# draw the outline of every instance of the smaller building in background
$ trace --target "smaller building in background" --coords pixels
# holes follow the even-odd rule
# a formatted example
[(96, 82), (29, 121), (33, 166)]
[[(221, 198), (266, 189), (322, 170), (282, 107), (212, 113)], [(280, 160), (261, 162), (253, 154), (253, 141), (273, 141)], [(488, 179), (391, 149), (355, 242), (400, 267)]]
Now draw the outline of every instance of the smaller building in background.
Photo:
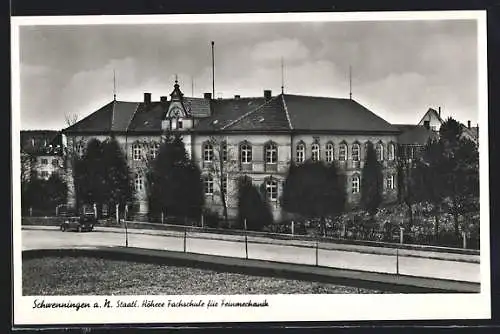
[(26, 130), (21, 132), (21, 158), (22, 178), (25, 182), (33, 177), (41, 179), (48, 179), (52, 174), (56, 173), (61, 174), (64, 170), (64, 154), (62, 136), (61, 131), (45, 130)]

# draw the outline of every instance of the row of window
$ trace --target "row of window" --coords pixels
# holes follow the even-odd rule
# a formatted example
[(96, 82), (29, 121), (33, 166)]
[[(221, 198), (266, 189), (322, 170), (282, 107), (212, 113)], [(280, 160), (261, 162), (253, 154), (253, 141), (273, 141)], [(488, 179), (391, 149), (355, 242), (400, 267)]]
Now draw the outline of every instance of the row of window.
[[(264, 145), (264, 158), (266, 164), (276, 164), (278, 160), (278, 147), (276, 143), (271, 142)], [(251, 144), (247, 142), (243, 142), (239, 147), (240, 163), (251, 163), (253, 159), (252, 152), (252, 148)], [(214, 148), (211, 143), (207, 142), (202, 145), (202, 158), (204, 162), (212, 162), (214, 159)], [(301, 142), (296, 145), (296, 163), (303, 163), (306, 159), (306, 147), (305, 143)], [(334, 143), (328, 142), (325, 146), (325, 158), (326, 162), (331, 162), (335, 159), (334, 148)], [(318, 142), (311, 145), (311, 161), (319, 161), (321, 156), (321, 148)], [(339, 152), (338, 161), (346, 161), (348, 158), (348, 145), (342, 142), (339, 146)], [(360, 161), (360, 143), (353, 143), (351, 149), (351, 159), (354, 161)], [(382, 142), (375, 144), (376, 154), (379, 161), (384, 161), (384, 146)], [(387, 146), (387, 158), (390, 162), (395, 159), (395, 144), (390, 142)], [(227, 147), (224, 145), (221, 150), (222, 160), (227, 162)]]
[[(275, 202), (278, 198), (278, 181), (274, 179), (267, 179), (265, 182), (265, 187), (270, 200)], [(203, 183), (204, 191), (205, 195), (214, 195), (214, 185), (215, 185), (213, 176), (209, 175), (205, 175), (203, 178)], [(351, 178), (351, 190), (354, 195), (360, 192), (360, 183), (361, 183), (359, 175), (353, 175)], [(134, 182), (136, 191), (142, 191), (144, 182), (142, 174), (138, 173), (135, 176), (135, 180)], [(395, 184), (394, 175), (391, 174), (386, 177), (386, 190), (392, 190), (395, 188)], [(225, 194), (227, 194), (227, 177), (223, 177), (221, 184), (221, 191)], [(42, 177), (44, 176), (42, 171)]]
[[(52, 161), (51, 162), (54, 167), (57, 167), (59, 163), (59, 160), (57, 159), (52, 159)], [(48, 159), (46, 158), (42, 158), (41, 160), (41, 164), (44, 165), (48, 165)]]

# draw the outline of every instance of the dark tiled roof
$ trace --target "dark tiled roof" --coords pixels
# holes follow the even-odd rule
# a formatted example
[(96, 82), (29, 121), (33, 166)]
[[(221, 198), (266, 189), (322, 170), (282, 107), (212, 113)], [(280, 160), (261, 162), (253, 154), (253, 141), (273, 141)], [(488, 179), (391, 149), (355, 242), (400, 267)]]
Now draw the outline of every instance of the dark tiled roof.
[(64, 132), (110, 132), (112, 122), (114, 105), (117, 101), (112, 101), (86, 117), (74, 124), (65, 129)]
[(424, 126), (414, 126), (414, 128), (404, 132), (398, 137), (398, 142), (403, 145), (425, 145), (429, 139), (437, 139), (438, 135), (438, 132), (431, 130), (433, 129), (428, 129)]
[(57, 155), (62, 154), (62, 136), (60, 131), (50, 130), (26, 130), (20, 132), (21, 146), (21, 150), (26, 153), (31, 154), (52, 154)]
[(293, 129), (298, 130), (327, 130), (350, 131), (398, 132), (400, 131), (389, 123), (355, 101), (348, 99), (317, 97), (308, 96), (290, 95), (284, 95), (285, 105), (288, 112)]
[(161, 123), (163, 119), (168, 108), (168, 103), (152, 102), (146, 106), (144, 103), (141, 103), (137, 111), (129, 124), (128, 131), (149, 131), (156, 132), (161, 130)]
[(206, 131), (215, 130), (219, 130), (234, 122), (244, 115), (253, 111), (261, 106), (265, 103), (264, 97), (260, 98), (249, 98), (227, 99), (222, 99), (212, 100), (211, 106), (212, 108), (212, 113), (211, 117), (202, 119), (200, 121), (196, 128), (198, 130)]
[(132, 119), (140, 104), (139, 103), (127, 102), (116, 101), (113, 105), (112, 120), (111, 127), (111, 131), (126, 131)]
[(396, 127), (401, 131), (404, 132), (411, 130), (412, 130), (416, 127), (418, 127), (418, 125), (412, 124), (392, 124)]
[(281, 96), (277, 96), (266, 102), (254, 110), (247, 113), (235, 121), (230, 123), (223, 128), (223, 130), (235, 131), (250, 130), (260, 130), (264, 131), (283, 130), (290, 130), (290, 128), (282, 102)]
[(211, 100), (202, 98), (184, 97), (184, 105), (186, 110), (191, 113), (192, 116), (196, 118), (199, 117), (209, 117), (210, 115), (210, 101)]

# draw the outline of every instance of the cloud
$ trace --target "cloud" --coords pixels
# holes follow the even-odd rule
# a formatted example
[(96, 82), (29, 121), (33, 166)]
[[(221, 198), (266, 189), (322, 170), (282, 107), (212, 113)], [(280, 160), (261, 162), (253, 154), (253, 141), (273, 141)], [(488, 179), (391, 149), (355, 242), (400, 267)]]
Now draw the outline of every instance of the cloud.
[(288, 38), (281, 39), (265, 42), (260, 43), (255, 45), (251, 53), (251, 58), (256, 61), (266, 61), (279, 59), (283, 57), (287, 59), (287, 61), (294, 61), (306, 59), (310, 56), (310, 52), (308, 48), (300, 41), (296, 39)]

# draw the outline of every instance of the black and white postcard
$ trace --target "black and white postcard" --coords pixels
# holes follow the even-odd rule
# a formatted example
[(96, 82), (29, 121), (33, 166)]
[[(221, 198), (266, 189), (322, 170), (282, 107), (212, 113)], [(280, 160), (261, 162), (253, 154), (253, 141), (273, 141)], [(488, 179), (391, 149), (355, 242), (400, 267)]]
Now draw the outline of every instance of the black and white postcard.
[(117, 16), (12, 17), (12, 32), (14, 325), (40, 325), (310, 321), (465, 319), (490, 319), (490, 288), (486, 15), (484, 11), (434, 12), (246, 14)]

